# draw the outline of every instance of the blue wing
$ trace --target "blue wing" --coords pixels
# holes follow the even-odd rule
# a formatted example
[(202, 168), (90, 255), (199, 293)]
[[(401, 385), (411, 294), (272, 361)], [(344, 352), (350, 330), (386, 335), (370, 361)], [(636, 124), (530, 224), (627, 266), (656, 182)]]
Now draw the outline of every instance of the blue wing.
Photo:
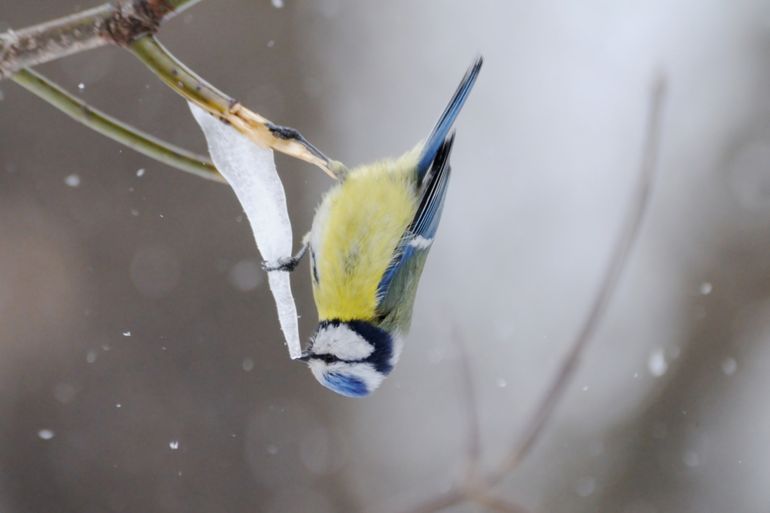
[[(454, 134), (451, 134), (439, 148), (431, 167), (431, 171), (427, 176), (421, 193), (420, 202), (413, 220), (403, 235), (390, 264), (378, 285), (377, 296), (382, 304), (392, 291), (391, 287), (396, 283), (401, 287), (406, 287), (410, 285), (400, 275), (405, 274), (418, 255), (426, 255), (437, 231), (445, 199), (451, 169), (449, 159), (454, 140)], [(401, 299), (397, 296), (395, 300)]]
[(448, 134), (476, 80), (483, 63), (483, 59), (480, 55), (468, 70), (435, 126), (426, 141), (417, 164), (418, 183), (421, 183), (429, 170), (436, 157), (439, 150), (445, 142)]

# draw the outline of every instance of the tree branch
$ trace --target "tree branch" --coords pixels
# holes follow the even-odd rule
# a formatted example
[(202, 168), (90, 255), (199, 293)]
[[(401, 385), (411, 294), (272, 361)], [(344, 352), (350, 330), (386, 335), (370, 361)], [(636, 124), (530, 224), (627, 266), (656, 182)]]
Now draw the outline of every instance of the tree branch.
[(483, 493), (470, 491), (466, 495), (466, 499), (470, 500), (488, 509), (497, 513), (530, 513), (527, 509), (519, 504), (494, 496)]
[[(108, 4), (73, 15), (17, 31), (10, 30), (0, 34), (0, 80), (20, 73), (24, 68), (107, 44), (114, 44), (128, 48), (167, 85), (184, 97), (235, 128), (254, 142), (315, 165), (333, 178), (339, 178), (347, 172), (345, 166), (328, 158), (295, 129), (277, 125), (250, 110), (212, 86), (181, 63), (153, 37), (161, 23), (202, 0), (121, 0), (114, 4)], [(178, 148), (170, 146), (108, 116), (67, 95), (65, 91), (37, 74), (23, 73), (16, 82), (34, 92), (78, 120), (112, 138), (148, 155), (185, 170), (211, 179), (213, 170), (196, 156)]]
[(459, 326), (454, 325), (451, 338), (457, 348), (461, 391), (461, 400), (465, 405), (465, 415), (467, 419), (467, 466), (465, 475), (468, 482), (477, 480), (481, 456), (481, 430), (479, 424), (479, 413), (470, 360), (465, 343), (465, 337), (461, 334)]
[(258, 144), (286, 154), (317, 166), (333, 178), (337, 178), (346, 172), (344, 165), (327, 157), (310, 143), (295, 129), (277, 125), (245, 107), (235, 100), (211, 85), (179, 61), (151, 34), (140, 38), (129, 45), (129, 49), (169, 87), (188, 100), (196, 104), (222, 121), (231, 125), (245, 136)]
[(0, 80), (7, 78), (24, 68), (40, 64), (86, 50), (109, 44), (126, 46), (143, 35), (154, 33), (163, 21), (197, 3), (202, 0), (123, 0), (113, 4), (107, 4), (75, 14), (16, 31), (10, 30), (0, 34)]
[(200, 156), (156, 138), (124, 123), (86, 104), (43, 76), (31, 70), (23, 69), (12, 77), (13, 81), (52, 105), (72, 118), (92, 129), (140, 153), (171, 166), (207, 179), (225, 182), (214, 166), (206, 157)]

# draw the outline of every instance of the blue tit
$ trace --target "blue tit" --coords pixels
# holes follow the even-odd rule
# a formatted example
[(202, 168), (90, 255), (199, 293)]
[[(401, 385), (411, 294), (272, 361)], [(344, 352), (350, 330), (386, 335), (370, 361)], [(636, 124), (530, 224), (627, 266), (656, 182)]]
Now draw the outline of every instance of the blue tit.
[(398, 159), (384, 160), (348, 170), (333, 188), (326, 193), (316, 212), (311, 229), (299, 254), (284, 264), (283, 270), (291, 270), (305, 251), (309, 250), (314, 299), (320, 323), (303, 358), (318, 381), (327, 388), (347, 397), (363, 397), (375, 390), (392, 370), (400, 355), (404, 337), (409, 329), (417, 286), (439, 224), (450, 175), (449, 160), (454, 138), (450, 130), (477, 78), (483, 61), (480, 56), (468, 71), (427, 139)]

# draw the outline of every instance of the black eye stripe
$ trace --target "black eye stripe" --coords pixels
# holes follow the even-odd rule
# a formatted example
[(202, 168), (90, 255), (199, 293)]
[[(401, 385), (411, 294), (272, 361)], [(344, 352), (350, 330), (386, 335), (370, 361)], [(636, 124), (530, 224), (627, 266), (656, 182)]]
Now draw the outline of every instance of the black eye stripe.
[(319, 360), (328, 364), (335, 363), (370, 363), (379, 373), (389, 374), (393, 367), (391, 363), (393, 355), (393, 344), (392, 337), (384, 330), (366, 321), (355, 320), (344, 322), (337, 319), (320, 321), (316, 333), (325, 328), (339, 326), (343, 324), (349, 328), (374, 347), (372, 353), (366, 358), (350, 360), (346, 360), (331, 354), (321, 354), (313, 353), (314, 336), (309, 349), (311, 359)]
[(312, 360), (320, 360), (328, 364), (335, 363), (366, 363), (366, 359), (352, 360), (348, 360), (342, 359), (332, 354), (314, 354), (309, 358)]

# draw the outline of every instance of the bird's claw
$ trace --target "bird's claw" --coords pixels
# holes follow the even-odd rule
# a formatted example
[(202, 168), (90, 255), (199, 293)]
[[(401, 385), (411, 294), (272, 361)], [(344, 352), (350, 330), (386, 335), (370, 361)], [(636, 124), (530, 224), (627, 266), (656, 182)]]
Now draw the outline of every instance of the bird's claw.
[(290, 272), (294, 270), (298, 264), (299, 260), (292, 257), (283, 257), (278, 259), (274, 262), (262, 261), (262, 269), (267, 272), (282, 271), (286, 272)]

